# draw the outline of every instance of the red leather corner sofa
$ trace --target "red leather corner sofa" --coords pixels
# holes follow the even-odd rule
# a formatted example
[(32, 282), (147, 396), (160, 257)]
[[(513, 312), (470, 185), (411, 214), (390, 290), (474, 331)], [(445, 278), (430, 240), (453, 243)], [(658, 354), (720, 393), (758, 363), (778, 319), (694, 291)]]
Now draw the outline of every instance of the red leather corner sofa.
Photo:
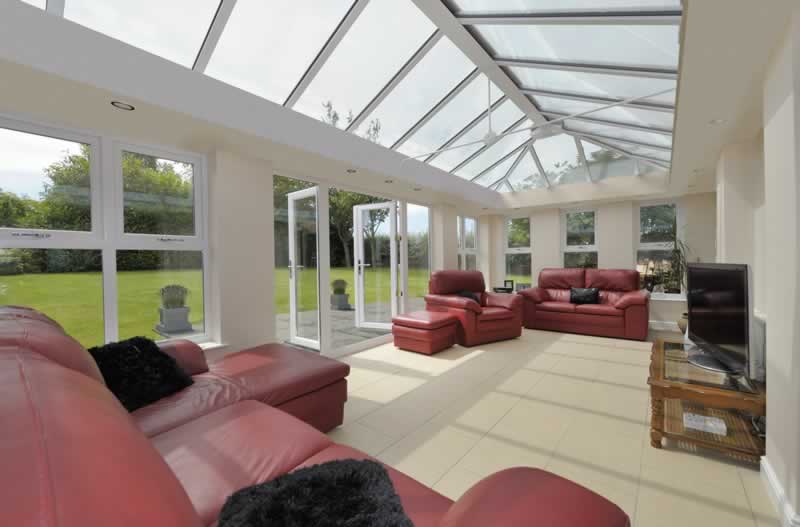
[[(627, 339), (646, 340), (649, 326), (649, 292), (639, 289), (639, 274), (636, 270), (620, 269), (571, 269), (547, 268), (540, 272), (537, 287), (518, 292), (524, 300), (523, 319), (526, 328), (547, 330)], [(570, 303), (570, 288), (599, 288), (600, 294), (600, 303), (578, 305)]]
[[(32, 310), (0, 308), (0, 452), (0, 505), (4, 525), (25, 526), (93, 527), (111, 525), (115, 527), (213, 527), (226, 497), (240, 488), (266, 481), (301, 467), (342, 458), (367, 458), (364, 453), (335, 443), (313, 427), (279, 409), (252, 399), (238, 402), (207, 412), (148, 438), (107, 388), (91, 356), (55, 323)], [(513, 468), (493, 475), (478, 483), (455, 503), (394, 469), (387, 468), (404, 507), (416, 527), (484, 527), (491, 525), (522, 527), (534, 523), (554, 527), (628, 527), (629, 521), (624, 512), (607, 500), (561, 477), (537, 469)], [(222, 389), (208, 393), (211, 398), (219, 397)], [(200, 368), (201, 360), (193, 355), (193, 364)]]
[[(429, 294), (425, 296), (426, 310), (431, 311), (447, 312), (456, 316), (458, 320), (456, 338), (458, 344), (468, 347), (503, 340), (513, 339), (521, 336), (522, 328), (522, 299), (516, 295), (486, 292), (483, 274), (478, 271), (445, 270), (433, 272), (429, 282)], [(481, 301), (470, 300), (457, 294), (466, 291), (476, 294)]]

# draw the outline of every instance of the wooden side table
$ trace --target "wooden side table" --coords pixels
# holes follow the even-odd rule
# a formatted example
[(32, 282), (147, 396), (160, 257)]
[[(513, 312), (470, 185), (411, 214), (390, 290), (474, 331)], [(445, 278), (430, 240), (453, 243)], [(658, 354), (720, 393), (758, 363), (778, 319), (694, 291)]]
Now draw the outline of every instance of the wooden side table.
[[(764, 441), (753, 432), (749, 416), (764, 416), (766, 412), (766, 399), (764, 385), (755, 384), (755, 392), (748, 391), (727, 375), (703, 369), (688, 363), (682, 340), (658, 339), (653, 346), (648, 384), (651, 388), (651, 446), (662, 449), (662, 439), (666, 437), (691, 445), (714, 449), (738, 460), (757, 463), (764, 452)], [(727, 429), (726, 436), (685, 428), (682, 417), (685, 412), (720, 418), (725, 422)]]

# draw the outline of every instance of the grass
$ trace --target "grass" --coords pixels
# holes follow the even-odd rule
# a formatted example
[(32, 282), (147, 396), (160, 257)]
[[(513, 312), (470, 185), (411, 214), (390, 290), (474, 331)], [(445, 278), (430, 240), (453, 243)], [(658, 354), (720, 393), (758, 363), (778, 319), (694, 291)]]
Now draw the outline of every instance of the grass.
[[(0, 303), (28, 306), (39, 310), (58, 321), (70, 335), (87, 347), (104, 343), (103, 310), (103, 290), (101, 273), (56, 273), (0, 276)], [(118, 274), (119, 336), (122, 339), (141, 335), (155, 339), (162, 338), (153, 330), (159, 320), (160, 288), (168, 284), (180, 284), (191, 290), (187, 301), (190, 311), (190, 321), (197, 327), (203, 324), (202, 271), (125, 271)], [(367, 270), (365, 281), (367, 303), (389, 300), (389, 269)], [(300, 310), (317, 309), (315, 292), (317, 277), (315, 272), (307, 270), (301, 274), (300, 291)], [(275, 273), (275, 295), (276, 313), (283, 314), (289, 313), (289, 290), (288, 269), (278, 269)], [(409, 295), (423, 296), (427, 292), (428, 270), (410, 269), (409, 274)], [(340, 279), (347, 281), (351, 304), (355, 303), (352, 268), (333, 268), (331, 272), (331, 280)], [(327, 299), (331, 290), (323, 287), (323, 299)]]

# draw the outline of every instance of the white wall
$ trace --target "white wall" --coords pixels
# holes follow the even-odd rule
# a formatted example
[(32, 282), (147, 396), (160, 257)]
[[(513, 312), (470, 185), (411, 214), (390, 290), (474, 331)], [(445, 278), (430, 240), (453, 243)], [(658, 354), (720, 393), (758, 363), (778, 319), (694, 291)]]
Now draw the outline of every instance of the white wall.
[(213, 309), (219, 316), (213, 317), (212, 338), (227, 345), (231, 351), (269, 342), (274, 340), (274, 304), (273, 297), (274, 283), (273, 200), (272, 167), (270, 163), (222, 151), (218, 151), (209, 156), (209, 215), (210, 253), (212, 265), (211, 281)]
[(432, 249), (432, 271), (458, 268), (457, 254), (457, 228), (458, 214), (454, 206), (443, 204), (431, 207), (432, 239), (431, 247)]
[(633, 268), (636, 248), (634, 238), (638, 231), (636, 227), (636, 217), (638, 204), (630, 201), (626, 202), (609, 204), (596, 207), (596, 241), (598, 248), (598, 268)]
[(800, 506), (800, 410), (800, 297), (798, 270), (800, 246), (799, 214), (800, 202), (800, 108), (796, 97), (800, 94), (800, 8), (796, 8), (779, 48), (770, 60), (764, 87), (764, 161), (766, 206), (764, 220), (767, 226), (765, 238), (766, 258), (769, 268), (766, 278), (767, 344), (767, 408), (768, 424), (766, 446), (765, 472), (786, 516), (784, 522), (798, 523), (797, 511)]

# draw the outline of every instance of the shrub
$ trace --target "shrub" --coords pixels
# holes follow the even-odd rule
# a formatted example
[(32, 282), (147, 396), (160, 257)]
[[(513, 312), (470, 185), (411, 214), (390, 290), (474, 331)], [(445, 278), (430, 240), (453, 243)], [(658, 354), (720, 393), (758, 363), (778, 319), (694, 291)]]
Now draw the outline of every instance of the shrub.
[(189, 291), (186, 287), (179, 285), (167, 285), (160, 290), (162, 304), (162, 308), (169, 309), (185, 307), (186, 301)]

